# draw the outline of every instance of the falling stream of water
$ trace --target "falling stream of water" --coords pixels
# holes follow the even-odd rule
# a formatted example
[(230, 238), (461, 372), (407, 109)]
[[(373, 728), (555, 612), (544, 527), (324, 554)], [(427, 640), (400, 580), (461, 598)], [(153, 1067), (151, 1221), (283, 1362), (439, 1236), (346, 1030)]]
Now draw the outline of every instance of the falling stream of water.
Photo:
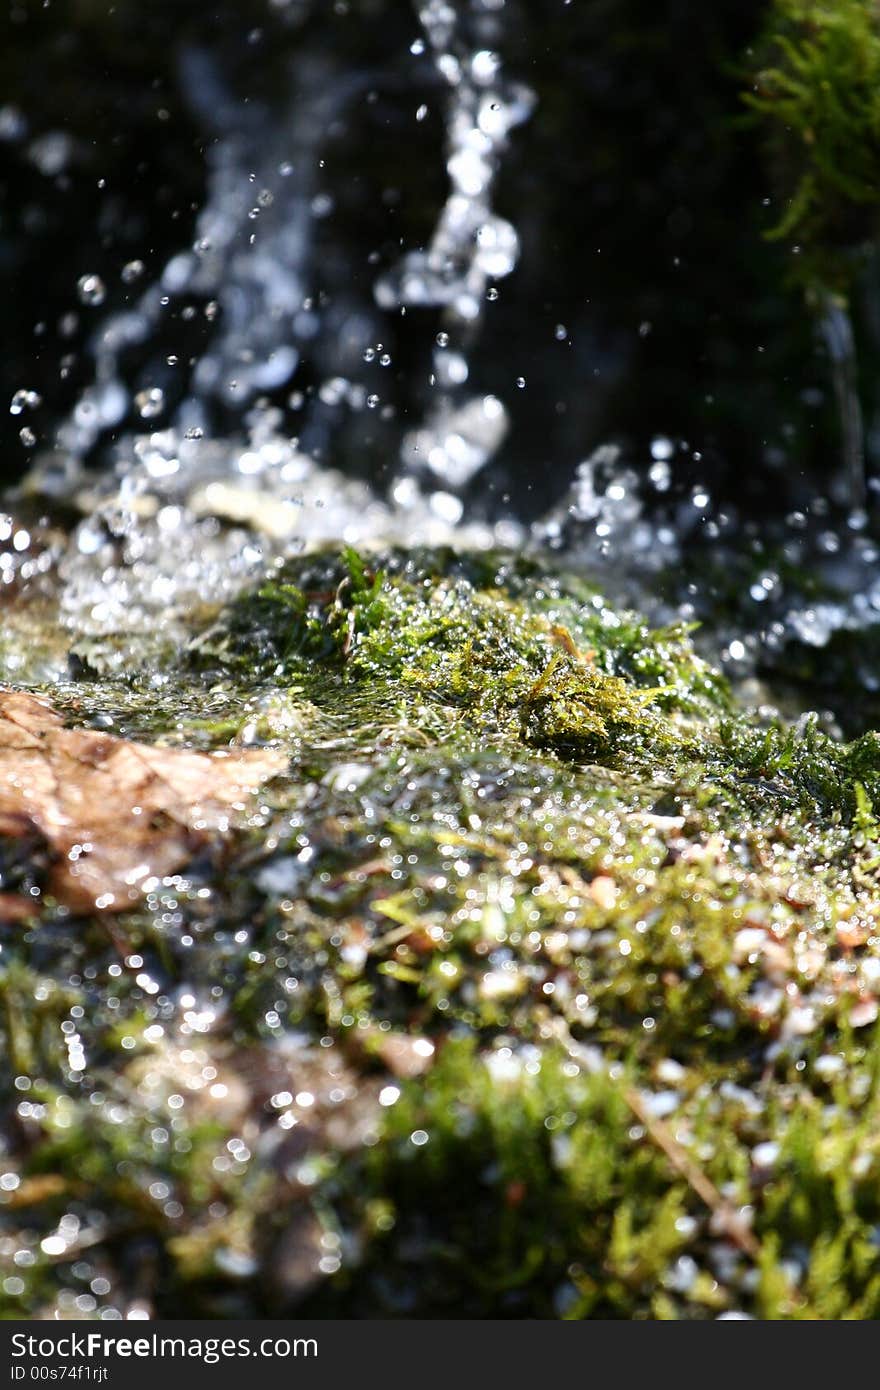
[[(505, 78), (498, 53), (488, 48), (472, 48), (467, 44), (461, 13), (447, 0), (428, 0), (417, 8), (437, 68), (449, 91), (447, 121), (447, 172), (451, 189), (427, 249), (408, 253), (399, 267), (376, 286), (377, 300), (384, 308), (442, 307), (444, 325), (437, 335), (433, 353), (432, 385), (439, 392), (422, 427), (405, 436), (402, 457), (410, 472), (423, 466), (453, 490), (462, 486), (489, 461), (502, 442), (508, 427), (507, 411), (498, 397), (468, 395), (469, 355), (489, 296), (498, 296), (490, 284), (514, 271), (520, 247), (515, 227), (492, 211), (492, 188), (510, 130), (528, 117), (534, 100), (528, 89)], [(478, 0), (473, 9), (485, 18), (502, 8), (494, 0)]]
[[(450, 189), (427, 247), (406, 252), (398, 265), (375, 279), (372, 309), (341, 284), (331, 308), (320, 303), (315, 281), (314, 232), (331, 199), (321, 191), (322, 145), (331, 122), (369, 85), (370, 74), (353, 76), (308, 57), (294, 68), (294, 105), (287, 121), (244, 110), (227, 91), (208, 54), (194, 49), (184, 53), (182, 81), (215, 141), (209, 146), (207, 196), (191, 247), (180, 249), (128, 310), (107, 316), (93, 335), (94, 378), (56, 434), (56, 449), (38, 465), (31, 486), (75, 499), (86, 514), (60, 564), (70, 622), (97, 633), (149, 626), (207, 593), (229, 596), (272, 558), (324, 540), (447, 539), (453, 527), (459, 543), (518, 543), (522, 534), (513, 522), (469, 526), (458, 493), (495, 454), (507, 430), (507, 412), (498, 397), (469, 392), (470, 358), (496, 281), (514, 270), (519, 249), (515, 228), (492, 210), (492, 187), (512, 129), (529, 116), (533, 99), (527, 88), (507, 78), (491, 40), (501, 32), (500, 0), (428, 1), (416, 7), (423, 34), (411, 46), (412, 61), (429, 52), (445, 92), (445, 160)], [(433, 340), (424, 421), (398, 433), (401, 466), (388, 499), (320, 465), (343, 415), (395, 414), (358, 376), (358, 368), (389, 363), (376, 328), (409, 311), (420, 314)], [(155, 335), (165, 315), (177, 310), (185, 317), (201, 313), (213, 327), (208, 342), (191, 371), (187, 390), (172, 412), (166, 384), (179, 362), (171, 357), (134, 383), (126, 379), (126, 352)], [(124, 431), (113, 448), (111, 466), (97, 475), (82, 464), (105, 433), (125, 425), (133, 413), (141, 428)], [(260, 397), (288, 384), (303, 419), (298, 438), (284, 431), (282, 412)], [(304, 351), (332, 371), (307, 398), (296, 392), (297, 369)], [(239, 409), (246, 437), (212, 429), (212, 399)], [(106, 293), (98, 275), (83, 275), (78, 286), (82, 302), (97, 311)], [(135, 286), (144, 267), (133, 261), (122, 277)]]

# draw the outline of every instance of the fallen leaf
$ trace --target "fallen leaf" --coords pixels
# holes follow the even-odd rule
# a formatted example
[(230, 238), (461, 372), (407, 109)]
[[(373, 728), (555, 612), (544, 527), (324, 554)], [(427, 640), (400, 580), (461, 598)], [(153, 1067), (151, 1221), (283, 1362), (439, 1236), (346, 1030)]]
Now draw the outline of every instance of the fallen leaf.
[(96, 731), (64, 728), (62, 716), (45, 700), (23, 692), (0, 690), (0, 836), (19, 838), (38, 832), (53, 856), (50, 886), (57, 899), (75, 912), (121, 911), (141, 896), (144, 880), (167, 875), (181, 868), (214, 833), (227, 831), (260, 784), (282, 771), (287, 759), (277, 750), (252, 750), (206, 754), (141, 744)]

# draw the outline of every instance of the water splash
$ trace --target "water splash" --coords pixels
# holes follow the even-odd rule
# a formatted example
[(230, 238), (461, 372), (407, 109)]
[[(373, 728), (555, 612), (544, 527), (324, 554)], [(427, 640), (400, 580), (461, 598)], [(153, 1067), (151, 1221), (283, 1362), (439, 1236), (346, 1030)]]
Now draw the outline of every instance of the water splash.
[[(182, 317), (194, 317), (196, 303), (212, 328), (207, 345), (196, 360), (176, 419), (187, 429), (208, 429), (212, 399), (228, 407), (244, 408), (258, 393), (283, 387), (295, 374), (304, 345), (315, 339), (320, 327), (310, 286), (320, 145), (329, 124), (366, 80), (342, 75), (314, 57), (297, 67), (295, 108), (291, 119), (278, 121), (271, 112), (245, 108), (227, 92), (210, 56), (199, 49), (187, 49), (181, 58), (181, 84), (214, 140), (207, 147), (207, 198), (197, 218), (192, 247), (175, 254), (130, 310), (106, 318), (94, 336), (95, 379), (57, 434), (59, 448), (74, 458), (85, 458), (103, 432), (124, 420), (132, 403), (123, 365), (125, 352), (155, 337), (164, 319), (184, 304)], [(180, 363), (170, 356), (142, 384), (134, 399), (140, 417), (160, 416)], [(123, 281), (134, 284), (143, 268), (132, 262), (123, 270)], [(98, 276), (83, 276), (79, 284), (91, 286)], [(90, 291), (89, 304), (103, 302)]]
[(858, 365), (854, 331), (849, 311), (836, 297), (827, 294), (822, 305), (819, 320), (819, 332), (830, 358), (833, 386), (840, 424), (842, 463), (842, 479), (846, 492), (846, 501), (852, 511), (864, 511), (867, 499), (865, 433), (858, 387)]
[[(159, 617), (165, 625), (208, 594), (219, 603), (237, 591), (273, 559), (322, 542), (388, 540), (517, 545), (525, 533), (514, 524), (469, 525), (457, 493), (493, 457), (507, 431), (507, 412), (497, 396), (468, 394), (469, 358), (494, 282), (513, 271), (519, 251), (516, 230), (492, 210), (492, 191), (510, 131), (531, 112), (532, 94), (506, 77), (492, 41), (499, 36), (500, 0), (426, 0), (417, 7), (424, 37), (412, 46), (412, 60), (429, 51), (447, 97), (445, 162), (450, 188), (429, 244), (377, 281), (372, 304), (343, 268), (324, 303), (316, 286), (333, 271), (316, 263), (317, 226), (332, 204), (321, 169), (327, 132), (357, 97), (369, 94), (377, 74), (346, 69), (337, 56), (306, 51), (293, 61), (288, 112), (233, 97), (213, 57), (198, 48), (183, 51), (180, 84), (207, 133), (207, 194), (190, 245), (171, 257), (155, 280), (137, 293), (147, 267), (137, 259), (125, 264), (121, 279), (134, 295), (130, 308), (101, 317), (91, 342), (95, 376), (57, 432), (55, 452), (41, 457), (28, 483), (31, 492), (73, 502), (84, 516), (59, 564), (64, 620), (83, 633), (147, 632)], [(364, 435), (379, 421), (393, 431), (394, 407), (357, 379), (358, 370), (391, 363), (381, 318), (411, 308), (442, 309), (442, 331), (433, 313), (424, 319), (432, 356), (431, 401), (423, 424), (395, 438), (404, 466), (386, 499), (324, 464), (345, 417), (362, 417)], [(148, 355), (170, 321), (200, 317), (206, 342), (188, 363), (156, 350), (132, 381), (131, 357)], [(90, 270), (79, 276), (79, 299), (95, 313), (108, 294), (100, 276)], [(299, 436), (291, 439), (284, 412), (262, 395), (292, 386), (288, 407), (301, 413)], [(109, 430), (118, 432), (107, 467), (97, 472), (84, 465)], [(310, 361), (311, 388), (296, 391), (302, 360)], [(20, 392), (12, 408), (22, 412), (29, 403)], [(414, 89), (422, 65), (412, 61)]]
[[(165, 631), (209, 595), (212, 603), (227, 600), (279, 558), (331, 542), (524, 546), (558, 550), (568, 562), (602, 574), (612, 594), (642, 607), (656, 620), (701, 618), (701, 590), (683, 572), (695, 554), (739, 566), (744, 528), (733, 509), (717, 510), (706, 487), (678, 480), (682, 442), (658, 437), (644, 459), (604, 445), (578, 466), (567, 496), (530, 530), (512, 523), (476, 524), (460, 495), (500, 449), (509, 423), (504, 401), (474, 389), (475, 346), (498, 281), (514, 272), (520, 248), (516, 229), (495, 211), (496, 184), (512, 132), (533, 110), (532, 93), (507, 75), (499, 51), (516, 14), (511, 0), (416, 0), (422, 36), (412, 43), (406, 78), (414, 119), (420, 123), (438, 92), (444, 102), (446, 196), (425, 247), (410, 251), (374, 284), (357, 286), (340, 256), (330, 268), (318, 254), (332, 184), (321, 171), (327, 130), (376, 85), (376, 72), (351, 72), (336, 56), (305, 51), (293, 60), (289, 109), (245, 104), (230, 94), (212, 58), (195, 48), (182, 57), (182, 81), (208, 132), (207, 195), (191, 240), (140, 293), (147, 266), (132, 259), (121, 272), (134, 297), (130, 308), (97, 319), (94, 379), (58, 432), (57, 452), (39, 461), (30, 489), (74, 502), (84, 518), (57, 554), (63, 618), (69, 629), (88, 636)], [(738, 610), (718, 637), (725, 661), (744, 672), (791, 640), (822, 647), (838, 632), (880, 622), (875, 549), (858, 528), (859, 511), (835, 531), (818, 501), (812, 513), (774, 537), (779, 555), (735, 571), (744, 575)], [(419, 423), (403, 431), (395, 416), (392, 390), (380, 399), (369, 374), (393, 362), (395, 324), (407, 311), (424, 331), (431, 365), (427, 410)], [(864, 446), (851, 323), (839, 305), (829, 303), (822, 321), (841, 410), (851, 505), (864, 501)], [(345, 421), (355, 423), (345, 440), (356, 449), (379, 426), (401, 460), (386, 496), (326, 465), (339, 451)], [(204, 342), (190, 369), (171, 356), (149, 362), (132, 381), (129, 350), (146, 355), (171, 316), (203, 318)], [(33, 551), (29, 543), (0, 552), (0, 582), (45, 573), (53, 554)], [(79, 299), (98, 317), (109, 295), (100, 275), (86, 266), (79, 277)], [(105, 431), (126, 425), (101, 472), (81, 466)], [(819, 576), (828, 593), (817, 599), (784, 576), (800, 568)], [(290, 437), (288, 413), (263, 396), (292, 388), (287, 407), (299, 413), (299, 437)], [(38, 397), (23, 386), (9, 406), (25, 422)], [(325, 302), (317, 290), (323, 276), (333, 290)], [(433, 73), (427, 90), (421, 80), (428, 60)], [(312, 385), (299, 390), (306, 361)]]
[(425, 0), (416, 7), (437, 71), (448, 89), (446, 121), (446, 169), (451, 189), (426, 249), (409, 252), (395, 270), (377, 283), (376, 299), (383, 308), (443, 308), (443, 328), (434, 341), (431, 385), (438, 394), (423, 425), (404, 438), (401, 455), (406, 470), (427, 469), (455, 490), (465, 486), (499, 449), (508, 428), (504, 404), (494, 396), (467, 396), (464, 391), (470, 375), (468, 356), (483, 317), (490, 282), (506, 277), (516, 267), (520, 243), (514, 226), (493, 211), (492, 191), (510, 130), (527, 119), (535, 101), (529, 89), (505, 77), (500, 56), (493, 49), (472, 46), (467, 22), (491, 21), (503, 7), (497, 0), (471, 0), (468, 17), (465, 5), (442, 0)]

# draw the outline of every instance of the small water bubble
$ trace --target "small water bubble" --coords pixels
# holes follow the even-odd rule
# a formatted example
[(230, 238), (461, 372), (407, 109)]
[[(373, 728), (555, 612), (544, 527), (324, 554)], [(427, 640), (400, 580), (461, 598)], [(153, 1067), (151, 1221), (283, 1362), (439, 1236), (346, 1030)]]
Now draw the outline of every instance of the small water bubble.
[(435, 363), (437, 378), (443, 386), (454, 386), (461, 385), (468, 379), (469, 373), (468, 363), (463, 354), (449, 351), (440, 351), (435, 356)]
[(381, 355), (379, 361), (381, 366), (386, 367), (391, 365), (392, 359), (390, 354), (386, 352)]
[(29, 448), (34, 446), (37, 442), (37, 438), (34, 432), (28, 427), (23, 427), (19, 433), (19, 437), (23, 445)]
[(15, 415), (22, 414), (25, 409), (36, 409), (41, 403), (41, 398), (36, 391), (22, 388), (15, 392), (10, 403), (10, 414)]
[(670, 459), (674, 452), (674, 446), (671, 440), (664, 436), (657, 436), (651, 441), (650, 450), (653, 459), (662, 461)]
[(165, 407), (165, 399), (163, 390), (158, 387), (150, 387), (138, 392), (134, 399), (135, 406), (140, 416), (145, 419), (151, 419), (161, 414)]
[(380, 397), (374, 393), (366, 397), (366, 404), (368, 408), (373, 409), (377, 408), (380, 403)]
[(92, 307), (101, 305), (106, 297), (106, 287), (100, 277), (95, 274), (84, 274), (77, 280), (77, 290), (80, 301), (85, 305)]
[(498, 54), (489, 50), (479, 50), (471, 60), (471, 72), (475, 81), (482, 84), (490, 83), (497, 76), (500, 66), (500, 60)]
[(476, 264), (488, 276), (495, 278), (502, 278), (510, 274), (516, 264), (519, 254), (519, 241), (516, 231), (510, 223), (500, 217), (490, 217), (478, 228), (476, 237), (477, 247)]
[(200, 427), (196, 426), (192, 426), (187, 429), (184, 436), (186, 440), (197, 440), (203, 438), (204, 434), (204, 430)]
[(519, 376), (516, 380), (516, 384), (519, 389), (524, 389), (526, 385), (526, 380), (524, 376)]
[(144, 272), (145, 266), (143, 261), (139, 259), (133, 259), (124, 266), (121, 273), (121, 279), (126, 284), (131, 284), (138, 280)]
[(24, 116), (18, 108), (11, 105), (5, 105), (0, 108), (0, 140), (11, 142), (23, 138), (27, 131), (27, 123)]
[(423, 122), (429, 114), (429, 107), (425, 104), (421, 104), (416, 111), (416, 118), (417, 122)]
[(449, 344), (449, 334), (442, 331), (437, 333), (435, 341), (439, 347), (444, 348)]
[(176, 354), (170, 354), (166, 356), (166, 363), (170, 366), (174, 366), (178, 364), (179, 359)]
[(662, 492), (667, 491), (671, 484), (671, 470), (666, 460), (659, 460), (652, 464), (649, 470), (648, 475), (651, 482), (657, 491)]
[(499, 290), (495, 287), (490, 287), (486, 293), (486, 299), (490, 302), (495, 302), (499, 297)]

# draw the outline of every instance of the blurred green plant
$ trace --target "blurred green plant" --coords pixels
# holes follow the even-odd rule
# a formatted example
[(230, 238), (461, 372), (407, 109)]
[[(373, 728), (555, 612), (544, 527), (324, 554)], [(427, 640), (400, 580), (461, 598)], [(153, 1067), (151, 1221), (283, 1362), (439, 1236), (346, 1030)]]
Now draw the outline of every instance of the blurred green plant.
[(865, 248), (877, 240), (880, 224), (880, 5), (870, 0), (772, 0), (762, 34), (749, 53), (750, 88), (743, 98), (763, 128), (772, 177), (785, 210), (767, 234), (770, 239), (790, 239), (798, 250), (792, 261), (792, 278), (806, 290), (809, 299), (820, 304), (829, 293), (847, 300)]

